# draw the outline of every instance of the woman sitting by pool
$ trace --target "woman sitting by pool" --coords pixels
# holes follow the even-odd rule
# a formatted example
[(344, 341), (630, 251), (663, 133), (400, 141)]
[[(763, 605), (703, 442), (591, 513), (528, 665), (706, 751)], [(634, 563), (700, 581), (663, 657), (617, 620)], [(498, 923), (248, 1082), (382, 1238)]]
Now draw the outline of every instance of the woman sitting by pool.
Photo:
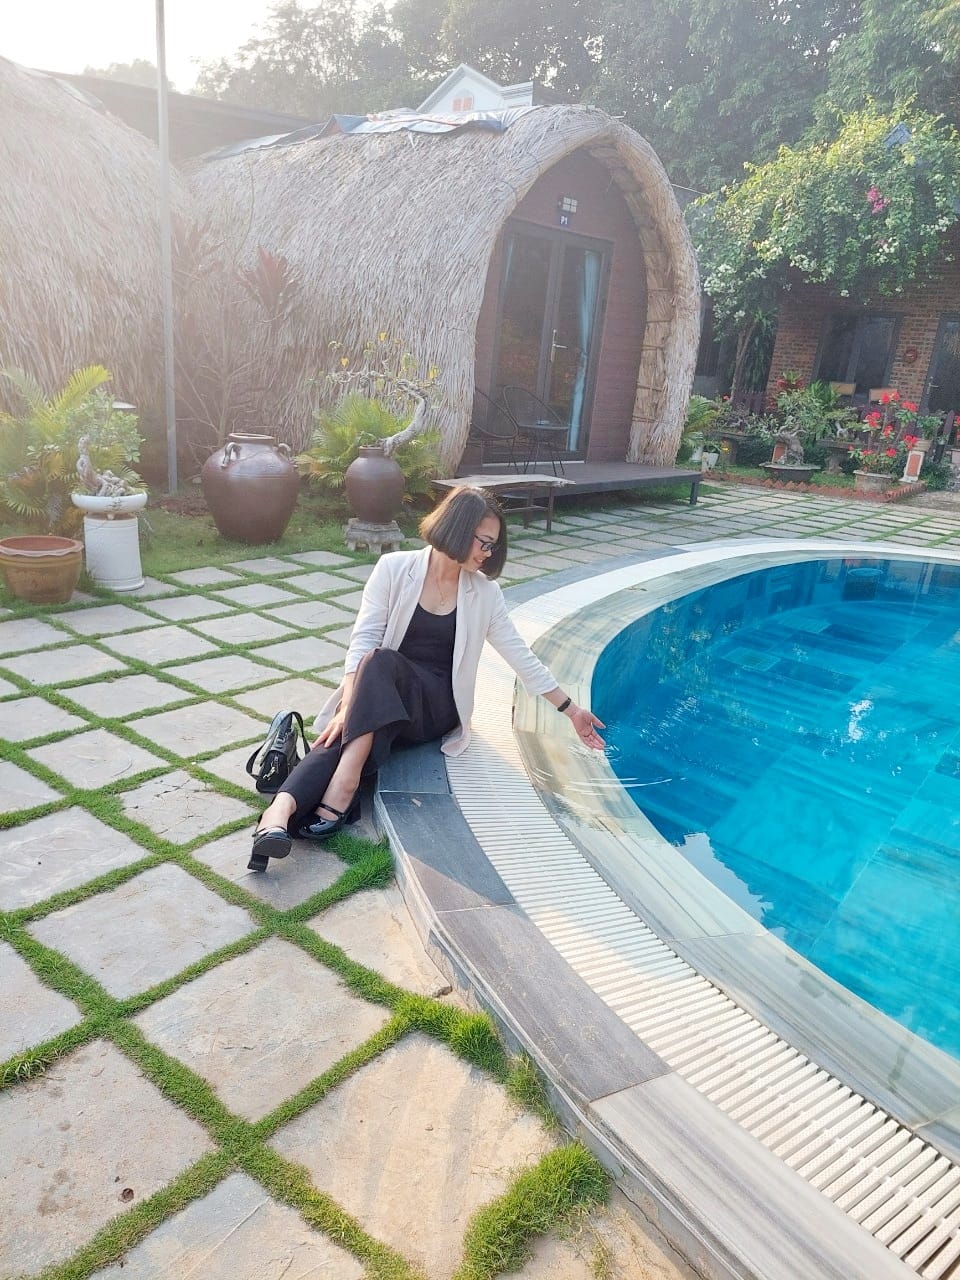
[(269, 857), (282, 858), (290, 852), (292, 838), (323, 840), (360, 815), (358, 795), (361, 778), (377, 772), (395, 746), (415, 745), (443, 736), (442, 751), (458, 756), (468, 746), (477, 672), (484, 640), (488, 640), (515, 671), (530, 694), (541, 694), (560, 712), (567, 715), (582, 743), (598, 750), (605, 745), (597, 730), (605, 726), (588, 710), (574, 704), (522, 639), (508, 616), (497, 578), (507, 556), (507, 527), (501, 507), (479, 489), (464, 486), (452, 491), (419, 526), (427, 548), (381, 556), (367, 581), (346, 657), (344, 681), (321, 711), (319, 736), (265, 811), (254, 834), (250, 870), (265, 870)]

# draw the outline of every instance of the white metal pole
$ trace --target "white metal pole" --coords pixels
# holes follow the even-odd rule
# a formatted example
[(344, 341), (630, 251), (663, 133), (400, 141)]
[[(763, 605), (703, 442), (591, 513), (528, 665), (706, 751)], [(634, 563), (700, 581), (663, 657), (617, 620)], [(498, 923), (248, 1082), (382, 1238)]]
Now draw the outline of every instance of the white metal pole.
[(175, 494), (178, 485), (175, 386), (172, 254), (172, 238), (170, 200), (170, 171), (167, 84), (165, 50), (164, 0), (156, 0), (156, 34), (158, 90), (159, 194), (159, 211), (160, 219), (164, 377), (168, 491)]

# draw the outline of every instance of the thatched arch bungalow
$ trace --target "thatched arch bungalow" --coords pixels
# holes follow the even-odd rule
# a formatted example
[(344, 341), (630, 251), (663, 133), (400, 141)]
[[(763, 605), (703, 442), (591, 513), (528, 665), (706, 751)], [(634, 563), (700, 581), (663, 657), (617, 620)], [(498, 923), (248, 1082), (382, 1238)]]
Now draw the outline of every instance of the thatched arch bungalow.
[(501, 133), (463, 127), (451, 133), (334, 134), (215, 158), (196, 170), (190, 181), (203, 217), (217, 225), (238, 265), (252, 267), (258, 246), (285, 259), (297, 287), (283, 322), (265, 327), (251, 309), (246, 331), (260, 369), (272, 371), (273, 399), (260, 397), (261, 422), (273, 420), (293, 446), (301, 446), (310, 432), (310, 393), (302, 385), (329, 357), (329, 343), (341, 342), (336, 355), (355, 360), (365, 344), (385, 331), (414, 353), (422, 369), (438, 368), (444, 466), (455, 467), (466, 444), (475, 391), (510, 381), (555, 394), (544, 378), (566, 378), (567, 403), (576, 398), (578, 422), (570, 441), (573, 453), (589, 459), (670, 463), (674, 459), (693, 373), (699, 328), (699, 289), (694, 253), (670, 184), (652, 148), (639, 135), (597, 109), (579, 106), (531, 107)]
[[(161, 297), (158, 204), (158, 154), (155, 145), (63, 82), (0, 59), (0, 364), (22, 366), (51, 392), (62, 386), (72, 369), (93, 363), (105, 364), (114, 374), (113, 391), (142, 408), (161, 405)], [(188, 198), (179, 180), (174, 181), (175, 206), (185, 215)]]

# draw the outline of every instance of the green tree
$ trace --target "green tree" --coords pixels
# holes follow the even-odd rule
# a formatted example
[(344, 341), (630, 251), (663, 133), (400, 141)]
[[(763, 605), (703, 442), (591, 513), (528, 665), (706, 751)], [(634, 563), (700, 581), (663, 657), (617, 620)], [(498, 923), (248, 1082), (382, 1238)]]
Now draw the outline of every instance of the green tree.
[[(846, 117), (833, 140), (797, 148), (782, 147), (776, 159), (764, 165), (749, 166), (745, 180), (700, 203), (690, 219), (706, 292), (712, 297), (719, 322), (742, 341), (759, 319), (774, 312), (785, 289), (796, 279), (828, 283), (843, 295), (898, 294), (923, 277), (943, 259), (943, 233), (960, 217), (960, 136), (931, 114), (914, 110), (902, 119), (900, 112), (882, 112), (872, 107)], [(905, 122), (909, 130), (905, 141), (898, 141), (894, 129)]]
[(335, 111), (360, 112), (402, 103), (391, 98), (394, 93), (405, 93), (410, 79), (409, 67), (398, 37), (381, 3), (368, 10), (359, 0), (332, 0), (312, 8), (303, 8), (297, 0), (285, 0), (270, 10), (263, 35), (247, 41), (233, 56), (201, 65), (195, 93), (252, 106), (259, 106), (319, 119)]
[(956, 74), (960, 61), (960, 0), (860, 0), (860, 15), (855, 27), (840, 41), (831, 56), (828, 86), (817, 106), (817, 117), (831, 128), (841, 113), (859, 109), (868, 98), (893, 111), (908, 101), (920, 109), (943, 115), (954, 124), (960, 123), (960, 85)]

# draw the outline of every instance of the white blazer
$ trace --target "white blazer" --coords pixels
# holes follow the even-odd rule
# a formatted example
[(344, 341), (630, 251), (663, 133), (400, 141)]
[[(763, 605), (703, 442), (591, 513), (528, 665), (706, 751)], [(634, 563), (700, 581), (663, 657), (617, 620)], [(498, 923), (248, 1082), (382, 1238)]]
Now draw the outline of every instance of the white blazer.
[[(461, 571), (458, 585), (456, 630), (453, 654), (452, 689), (460, 724), (443, 739), (442, 751), (449, 755), (459, 755), (468, 747), (477, 673), (483, 642), (487, 639), (516, 672), (527, 691), (535, 696), (557, 688), (557, 681), (523, 641), (509, 617), (500, 586), (479, 572)], [(345, 675), (355, 671), (366, 654), (376, 648), (399, 649), (422, 592), (429, 561), (430, 547), (418, 551), (386, 553), (378, 560), (366, 584), (345, 660)], [(325, 704), (314, 724), (315, 733), (321, 732), (338, 707), (343, 690), (342, 684)]]

